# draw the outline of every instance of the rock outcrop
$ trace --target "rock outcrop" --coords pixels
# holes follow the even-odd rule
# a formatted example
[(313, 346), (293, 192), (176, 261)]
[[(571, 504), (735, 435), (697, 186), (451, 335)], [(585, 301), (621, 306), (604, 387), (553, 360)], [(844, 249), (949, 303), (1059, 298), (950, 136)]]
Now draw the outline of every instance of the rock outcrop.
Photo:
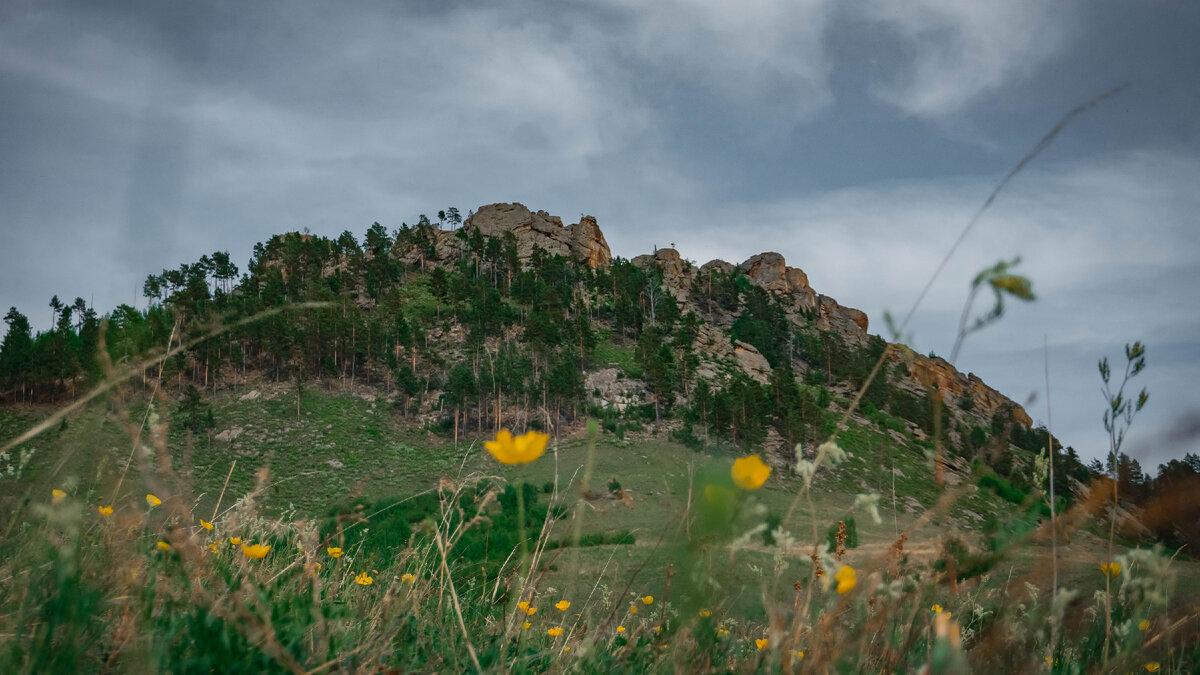
[(1012, 421), (1027, 427), (1032, 426), (1032, 420), (1023, 408), (986, 384), (973, 373), (963, 374), (943, 358), (924, 356), (903, 345), (895, 345), (892, 350), (892, 361), (905, 364), (911, 378), (923, 388), (937, 387), (948, 403), (960, 403), (967, 398), (971, 400), (970, 413), (981, 420), (990, 420), (1000, 411), (1011, 407)]
[[(610, 249), (595, 219), (590, 216), (583, 216), (578, 224), (564, 226), (561, 219), (544, 211), (532, 212), (521, 203), (498, 203), (480, 207), (475, 213), (464, 222), (462, 229), (469, 235), (472, 230), (477, 230), (486, 237), (501, 237), (507, 232), (512, 232), (516, 239), (518, 255), (521, 260), (528, 260), (535, 246), (543, 249), (548, 253), (582, 261), (593, 268), (606, 268), (611, 261)], [(441, 239), (451, 247), (455, 246), (447, 239), (457, 239), (450, 232)]]

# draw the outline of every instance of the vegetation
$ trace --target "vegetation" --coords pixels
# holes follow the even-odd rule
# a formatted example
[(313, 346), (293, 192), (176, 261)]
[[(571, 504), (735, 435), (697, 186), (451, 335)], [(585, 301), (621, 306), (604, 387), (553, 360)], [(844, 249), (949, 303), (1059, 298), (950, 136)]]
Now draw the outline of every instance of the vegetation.
[[(999, 670), (1069, 672), (1147, 668), (1183, 673), (1200, 662), (1196, 563), (1176, 550), (1198, 536), (1176, 517), (1197, 507), (1178, 496), (1200, 483), (1200, 461), (1192, 454), (1163, 466), (1153, 480), (1119, 446), (1146, 394), (1126, 400), (1123, 384), (1144, 368), (1144, 346), (1132, 346), (1106, 421), (1114, 442), (1108, 465), (1089, 467), (1048, 433), (965, 395), (946, 406), (944, 389), (922, 386), (881, 338), (847, 339), (734, 270), (712, 270), (678, 302), (655, 265), (618, 259), (599, 270), (536, 248), (523, 256), (513, 235), (488, 239), (469, 226), (447, 234), (423, 217), (392, 232), (375, 222), (362, 239), (286, 233), (256, 247), (245, 275), (221, 252), (147, 278), (145, 310), (123, 305), (102, 318), (84, 304), (52, 301), (53, 329), (34, 335), (27, 317), (10, 309), (0, 355), (0, 473), (4, 559), (0, 569), (0, 666), (5, 672), (176, 671), (390, 671), (641, 672)], [(761, 378), (701, 353), (700, 333), (720, 325), (764, 356), (771, 371)], [(584, 375), (611, 367), (632, 393), (618, 405), (590, 388)], [(975, 280), (1028, 294), (1003, 265)], [(1118, 525), (1117, 507), (1142, 513), (1146, 530)], [(451, 208), (438, 221), (461, 221)]]

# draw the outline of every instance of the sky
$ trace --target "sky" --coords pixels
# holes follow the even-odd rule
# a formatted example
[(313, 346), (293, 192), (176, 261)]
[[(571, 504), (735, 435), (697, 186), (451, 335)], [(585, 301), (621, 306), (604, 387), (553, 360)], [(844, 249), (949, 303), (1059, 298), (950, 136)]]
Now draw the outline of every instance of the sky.
[(1152, 473), (1157, 464), (1200, 447), (1200, 153), (1200, 3), (1100, 0), (887, 0), (593, 1), (287, 3), (279, 1), (193, 3), (7, 0), (0, 10), (0, 309), (15, 305), (40, 329), (48, 328), (50, 295), (89, 300), (101, 312), (137, 302), (145, 276), (223, 249), (244, 269), (254, 243), (288, 230), (362, 234), (376, 220), (392, 229), (454, 205), (463, 212), (496, 202), (520, 202), (576, 223), (582, 213), (595, 216), (615, 255), (630, 258), (670, 244), (697, 264), (716, 258), (737, 262), (771, 249), (807, 273), (814, 289), (869, 314), (872, 332), (886, 335), (883, 312), (904, 316), (958, 235), (1000, 179), (1073, 107), (1119, 84), (1128, 88), (1080, 116), (1006, 187), (938, 276), (905, 332), (917, 351), (949, 355), (972, 277), (983, 268), (1018, 257), (1038, 299), (1010, 304), (999, 323), (967, 338), (957, 363), (1016, 401), (1086, 459), (1107, 453), (1098, 359), (1124, 365), (1124, 344), (1142, 340), (1148, 367), (1129, 386), (1151, 396), (1127, 438), (1126, 449)]

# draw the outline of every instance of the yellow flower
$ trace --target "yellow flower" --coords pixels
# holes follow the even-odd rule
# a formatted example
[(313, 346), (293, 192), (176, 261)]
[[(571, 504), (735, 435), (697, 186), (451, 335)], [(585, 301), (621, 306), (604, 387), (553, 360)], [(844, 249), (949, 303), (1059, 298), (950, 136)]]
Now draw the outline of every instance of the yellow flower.
[(852, 567), (845, 565), (840, 568), (834, 577), (837, 582), (836, 592), (840, 594), (844, 594), (854, 588), (856, 584), (856, 572)]
[(171, 549), (171, 545), (167, 542), (163, 541), (158, 541), (156, 545), (158, 549), (164, 551), (168, 551)]
[(145, 498), (147, 502), (151, 508), (162, 504), (162, 500), (156, 496), (148, 493)]
[(653, 596), (648, 595), (641, 598), (642, 603), (646, 605), (650, 605), (654, 602)]
[(522, 611), (527, 613), (530, 607), (530, 603), (527, 601), (522, 601), (518, 603), (518, 608)]
[(794, 651), (793, 653), (796, 658), (802, 660), (805, 656), (803, 651)]
[(761, 651), (767, 649), (769, 645), (769, 639), (765, 638), (757, 639), (755, 641), (757, 649)]
[(702, 609), (698, 614), (702, 617), (710, 617), (711, 615), (711, 611), (707, 609)]
[(54, 488), (56, 489), (52, 489), (52, 503), (56, 504), (66, 497), (66, 492), (60, 489)]
[(405, 583), (411, 584), (415, 583), (416, 576), (410, 573), (405, 573), (401, 575), (401, 581)]
[(729, 635), (730, 631), (724, 628), (719, 628), (716, 632), (717, 638), (721, 638)]
[(617, 633), (622, 633), (626, 632), (626, 628), (622, 625), (619, 625), (616, 629)]
[(523, 629), (527, 629), (531, 627), (532, 623), (527, 621), (523, 623), (522, 628)]
[(373, 578), (364, 572), (356, 576), (355, 580), (358, 584), (366, 586), (367, 585), (371, 585), (373, 582)]
[(565, 654), (565, 652), (569, 652), (571, 651), (571, 647), (569, 646), (565, 646), (563, 650)]
[(106, 517), (111, 515), (113, 512), (113, 508), (110, 506), (98, 506), (98, 511), (101, 515)]
[(327, 552), (331, 557), (338, 558), (343, 555), (343, 550), (339, 547), (327, 547)]
[(639, 610), (638, 609), (635, 605), (631, 605), (629, 611), (633, 614), (637, 614)]
[(200, 519), (200, 524), (203, 529), (208, 530), (213, 530), (213, 524), (202, 519)]
[(1138, 627), (1139, 631), (1147, 631), (1150, 627), (1150, 622), (1146, 619), (1144, 619), (1139, 622)]
[(555, 604), (555, 607), (561, 611), (566, 611), (571, 605), (570, 601), (562, 600)]
[(733, 481), (738, 487), (749, 490), (758, 489), (766, 482), (771, 470), (756, 454), (736, 459), (731, 468), (731, 474)]
[(1121, 572), (1121, 565), (1116, 562), (1111, 562), (1100, 565), (1101, 572), (1111, 578), (1117, 577)]
[(317, 562), (315, 564), (315, 568), (317, 572), (320, 572), (322, 568), (323, 567), (321, 563)]
[(271, 546), (259, 544), (251, 545), (242, 545), (242, 551), (246, 557), (254, 559), (263, 559), (270, 550)]
[(241, 544), (242, 540), (240, 537), (230, 537), (229, 540), (230, 544), (234, 546)]
[(209, 544), (208, 545), (209, 550), (213, 553), (218, 553), (219, 549), (218, 545), (214, 542)]
[(531, 431), (515, 438), (507, 429), (499, 431), (494, 441), (486, 441), (485, 446), (495, 459), (504, 464), (522, 464), (534, 461), (543, 454), (549, 438), (548, 434)]
[(936, 604), (932, 605), (930, 609), (935, 613), (939, 614), (943, 612), (943, 607), (939, 604), (934, 603)]
[(530, 608), (526, 610), (527, 615), (532, 616), (539, 610), (535, 607), (530, 607)]
[(560, 627), (555, 627), (547, 630), (547, 634), (553, 637), (557, 637), (563, 633), (563, 629)]
[(1160, 668), (1160, 662), (1149, 662), (1144, 666), (1147, 671), (1152, 672), (1157, 672)]

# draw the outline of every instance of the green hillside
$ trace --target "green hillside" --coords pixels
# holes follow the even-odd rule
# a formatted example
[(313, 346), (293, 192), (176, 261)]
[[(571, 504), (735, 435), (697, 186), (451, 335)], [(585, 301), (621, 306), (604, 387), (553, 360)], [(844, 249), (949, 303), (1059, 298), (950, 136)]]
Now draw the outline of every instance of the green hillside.
[[(35, 335), (14, 308), (0, 353), (0, 507), (6, 556), (0, 570), (0, 661), (6, 672), (291, 671), (738, 672), (1044, 669), (1068, 673), (1160, 666), (1180, 673), (1197, 661), (1200, 565), (1176, 550), (1188, 530), (1107, 516), (1111, 484), (1002, 395), (945, 362), (868, 334), (866, 315), (813, 292), (802, 272), (765, 253), (737, 266), (717, 261), (698, 267), (667, 248), (631, 261), (612, 257), (593, 219), (569, 227), (518, 205), (492, 205), (449, 232), (421, 220), (392, 232), (375, 223), (363, 239), (287, 233), (258, 246), (244, 276), (223, 252), (148, 277), (146, 310), (123, 306), (102, 317), (84, 304), (57, 304), (55, 329)], [(527, 464), (505, 465), (484, 448), (502, 429), (549, 440), (544, 455)], [(1130, 510), (1153, 498), (1156, 483), (1122, 463), (1118, 484)], [(734, 460), (760, 456), (772, 470), (762, 486), (739, 477)]]

